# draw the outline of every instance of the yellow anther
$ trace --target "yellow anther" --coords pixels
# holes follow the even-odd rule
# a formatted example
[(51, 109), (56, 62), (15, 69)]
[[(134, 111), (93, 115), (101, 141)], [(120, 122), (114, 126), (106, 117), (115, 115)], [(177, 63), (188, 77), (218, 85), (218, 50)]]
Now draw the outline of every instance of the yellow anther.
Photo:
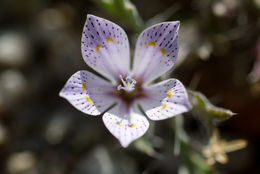
[(167, 107), (167, 103), (166, 105), (165, 103), (161, 109), (162, 110), (166, 108)]
[(156, 45), (156, 43), (154, 42), (150, 42), (149, 41), (148, 46), (152, 46), (155, 47)]
[(116, 122), (117, 125), (121, 127), (124, 126), (118, 122)]
[(99, 53), (99, 49), (102, 48), (102, 45), (97, 45), (96, 48), (96, 53), (98, 54)]
[(106, 39), (106, 43), (113, 42), (114, 44), (114, 40), (113, 39), (109, 37), (109, 38)]
[(165, 49), (163, 48), (161, 48), (160, 51), (163, 57), (164, 55), (165, 57), (166, 52), (165, 54)]
[(168, 100), (169, 99), (173, 96), (172, 95), (171, 91), (169, 91), (167, 92), (168, 96)]
[(94, 104), (94, 102), (88, 97), (90, 96), (86, 96), (86, 101), (90, 103), (90, 104)]
[(128, 127), (132, 128), (136, 127), (136, 124), (127, 125), (130, 126)]
[(86, 83), (83, 83), (82, 88), (85, 92), (86, 90)]

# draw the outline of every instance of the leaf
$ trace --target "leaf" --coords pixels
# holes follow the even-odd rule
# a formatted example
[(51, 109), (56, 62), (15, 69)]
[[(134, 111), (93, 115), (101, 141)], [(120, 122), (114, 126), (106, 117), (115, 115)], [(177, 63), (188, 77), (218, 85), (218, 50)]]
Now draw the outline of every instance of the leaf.
[(198, 114), (204, 117), (209, 117), (207, 118), (211, 120), (209, 121), (222, 121), (231, 118), (231, 117), (236, 114), (234, 113), (230, 110), (223, 108), (215, 106), (211, 103), (210, 102), (202, 93), (190, 90), (188, 90), (188, 93), (190, 101), (193, 106), (194, 111)]
[(94, 1), (97, 5), (98, 6), (103, 9), (110, 15), (118, 19), (122, 22), (123, 22), (136, 32), (140, 32), (142, 29), (143, 22), (137, 11), (136, 7), (129, 1), (131, 0), (97, 0), (95, 1)]
[(142, 137), (138, 139), (134, 142), (132, 147), (136, 150), (149, 156), (152, 157), (159, 159), (163, 158), (162, 157), (162, 155), (155, 151), (152, 145), (149, 141)]

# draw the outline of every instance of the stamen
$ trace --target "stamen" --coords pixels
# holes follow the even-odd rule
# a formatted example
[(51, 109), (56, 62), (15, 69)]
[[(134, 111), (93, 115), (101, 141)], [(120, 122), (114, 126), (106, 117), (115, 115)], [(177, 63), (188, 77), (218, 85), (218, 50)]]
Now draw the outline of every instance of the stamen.
[(125, 80), (124, 80), (122, 75), (119, 76), (121, 81), (123, 85), (123, 87), (121, 84), (117, 86), (117, 90), (121, 90), (122, 89), (128, 92), (130, 92), (134, 90), (135, 88), (135, 84), (137, 83), (135, 79), (134, 79), (129, 76), (126, 77)]

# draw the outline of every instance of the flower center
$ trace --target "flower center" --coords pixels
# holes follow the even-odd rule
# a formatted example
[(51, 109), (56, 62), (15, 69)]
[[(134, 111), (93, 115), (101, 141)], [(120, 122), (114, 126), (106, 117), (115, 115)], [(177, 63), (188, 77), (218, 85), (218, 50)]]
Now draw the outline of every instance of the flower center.
[(131, 106), (135, 100), (139, 99), (146, 96), (145, 92), (142, 87), (142, 80), (140, 79), (135, 79), (129, 76), (125, 76), (119, 75), (120, 79), (118, 79), (118, 85), (115, 89), (113, 93), (113, 95), (115, 95), (117, 97), (128, 106)]
[(135, 88), (136, 83), (137, 83), (135, 79), (134, 79), (129, 76), (126, 77), (125, 80), (123, 78), (121, 74), (120, 76), (119, 76), (122, 83), (123, 84), (119, 84), (117, 87), (117, 90), (121, 90), (122, 89), (126, 91), (126, 92), (130, 92), (134, 90)]

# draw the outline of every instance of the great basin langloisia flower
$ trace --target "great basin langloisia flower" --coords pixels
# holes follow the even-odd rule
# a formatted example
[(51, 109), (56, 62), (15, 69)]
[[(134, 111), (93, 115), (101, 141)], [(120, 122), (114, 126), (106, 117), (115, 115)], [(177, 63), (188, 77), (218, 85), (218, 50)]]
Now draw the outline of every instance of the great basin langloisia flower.
[(186, 112), (191, 108), (185, 88), (179, 80), (175, 79), (169, 79), (156, 84), (150, 83), (167, 71), (173, 66), (177, 56), (178, 48), (178, 37), (179, 21), (160, 23), (150, 27), (143, 31), (138, 38), (132, 68), (130, 68), (131, 61), (130, 56), (129, 44), (127, 36), (123, 29), (117, 25), (107, 20), (92, 15), (88, 15), (83, 31), (81, 48), (84, 61), (95, 70), (110, 80), (109, 82), (90, 72), (82, 70), (72, 75), (60, 93), (60, 96), (68, 100), (74, 107), (83, 112), (90, 115), (100, 115), (112, 105), (116, 104), (113, 108), (105, 112), (103, 116), (103, 122), (108, 129), (120, 142), (123, 147), (127, 147), (131, 142), (140, 137), (146, 132), (149, 126), (149, 122), (140, 110), (140, 106), (147, 116), (152, 120), (161, 120), (169, 118), (181, 113)]

